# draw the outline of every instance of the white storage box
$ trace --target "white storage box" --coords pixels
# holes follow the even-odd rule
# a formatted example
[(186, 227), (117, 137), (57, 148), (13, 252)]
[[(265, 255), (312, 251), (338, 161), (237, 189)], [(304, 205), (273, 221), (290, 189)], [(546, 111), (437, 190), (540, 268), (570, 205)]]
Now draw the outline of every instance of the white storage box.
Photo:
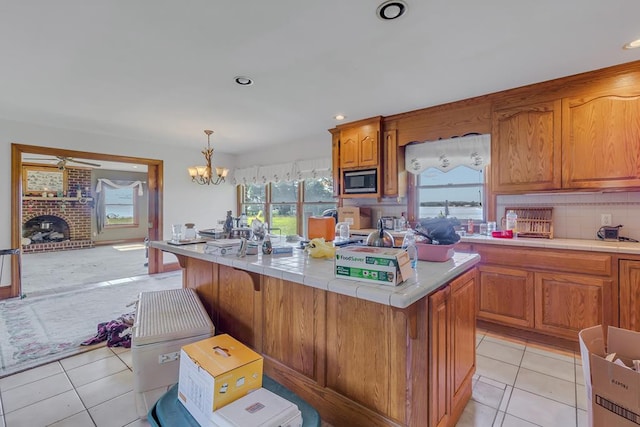
[(220, 427), (301, 427), (303, 422), (301, 413), (298, 407), (293, 403), (264, 388), (260, 388), (233, 402), (219, 409), (213, 413), (213, 420), (216, 425)]
[(133, 329), (131, 350), (134, 376), (134, 391), (138, 415), (144, 419), (155, 402), (174, 384), (178, 382), (179, 374), (179, 354), (182, 346), (213, 336), (215, 331), (213, 323), (193, 289), (174, 289), (164, 291), (142, 292), (139, 297)]

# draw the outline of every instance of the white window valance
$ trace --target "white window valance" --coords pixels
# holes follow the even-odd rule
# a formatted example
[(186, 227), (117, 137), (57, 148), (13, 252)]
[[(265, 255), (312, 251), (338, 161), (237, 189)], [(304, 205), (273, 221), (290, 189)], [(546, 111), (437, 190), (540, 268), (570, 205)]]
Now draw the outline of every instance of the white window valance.
[(126, 188), (133, 188), (137, 187), (138, 196), (143, 196), (143, 185), (142, 181), (138, 181), (128, 182), (124, 184), (115, 183), (108, 179), (101, 179), (103, 178), (97, 180), (96, 189), (96, 193), (101, 193), (103, 185), (107, 185), (113, 188), (119, 189)]
[(253, 184), (257, 183), (258, 170), (258, 166), (251, 166), (253, 167), (235, 169), (234, 174), (234, 178), (235, 184)]
[(234, 179), (236, 184), (262, 184), (270, 182), (277, 182), (291, 181), (314, 178), (330, 178), (332, 175), (331, 162), (331, 158), (318, 158), (320, 159), (301, 160), (287, 163), (239, 168), (234, 171)]
[(328, 178), (332, 178), (332, 165), (331, 158), (318, 158), (320, 159), (302, 160), (296, 162), (296, 169), (297, 179), (301, 180), (305, 179)]
[(414, 174), (418, 174), (429, 168), (435, 168), (443, 171), (447, 171), (459, 166), (463, 165), (476, 170), (483, 170), (490, 162), (490, 145), (491, 141), (489, 133), (481, 135), (473, 135), (408, 145), (405, 154), (405, 164), (406, 170)]

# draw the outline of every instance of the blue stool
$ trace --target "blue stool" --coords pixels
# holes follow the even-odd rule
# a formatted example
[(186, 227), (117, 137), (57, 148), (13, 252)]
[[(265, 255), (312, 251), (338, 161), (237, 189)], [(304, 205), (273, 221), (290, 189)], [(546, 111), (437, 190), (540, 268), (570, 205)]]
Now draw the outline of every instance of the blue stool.
[[(198, 427), (200, 426), (183, 405), (178, 402), (177, 394), (178, 392), (178, 385), (176, 384), (156, 402), (150, 410), (147, 418), (152, 427)], [(321, 419), (318, 412), (310, 405), (290, 390), (263, 374), (263, 388), (268, 390), (284, 398), (297, 405), (302, 414), (303, 422), (303, 427), (321, 427)]]

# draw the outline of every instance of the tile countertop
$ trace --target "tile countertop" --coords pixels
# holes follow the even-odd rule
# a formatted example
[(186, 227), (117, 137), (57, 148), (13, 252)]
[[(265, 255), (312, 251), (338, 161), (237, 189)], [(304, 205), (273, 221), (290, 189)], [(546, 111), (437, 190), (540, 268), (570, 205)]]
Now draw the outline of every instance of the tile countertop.
[(329, 291), (399, 308), (405, 308), (431, 293), (472, 267), (480, 261), (479, 255), (472, 253), (455, 253), (452, 259), (444, 262), (435, 262), (419, 261), (416, 276), (396, 286), (378, 285), (359, 281), (336, 278), (334, 274), (334, 260), (323, 258), (319, 259), (310, 257), (304, 250), (294, 248), (293, 255), (251, 255), (241, 258), (234, 256), (221, 256), (203, 253), (204, 244), (197, 244), (177, 246), (161, 241), (151, 241), (150, 246), (163, 251), (229, 266), (251, 272), (262, 274)]
[(478, 234), (462, 236), (459, 242), (491, 244), (507, 246), (518, 246), (555, 249), (578, 250), (627, 254), (640, 255), (640, 243), (634, 242), (609, 241), (578, 239), (570, 239), (514, 238), (510, 239), (502, 238), (495, 238)]

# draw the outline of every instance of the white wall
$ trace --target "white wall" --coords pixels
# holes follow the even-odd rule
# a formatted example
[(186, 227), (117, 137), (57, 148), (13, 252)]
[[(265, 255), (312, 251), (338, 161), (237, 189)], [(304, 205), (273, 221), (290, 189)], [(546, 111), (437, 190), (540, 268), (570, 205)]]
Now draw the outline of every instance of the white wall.
[(236, 163), (238, 168), (253, 166), (260, 166), (290, 162), (298, 160), (304, 160), (320, 158), (331, 158), (332, 154), (331, 134), (327, 131), (326, 138), (317, 140), (312, 140), (296, 143), (282, 144), (257, 150), (237, 156)]
[[(181, 148), (178, 141), (175, 146), (163, 146), (150, 141), (133, 140), (41, 126), (0, 119), (0, 176), (4, 177), (0, 181), (0, 249), (10, 247), (11, 206), (10, 178), (11, 164), (11, 143), (40, 146), (164, 160), (164, 191), (163, 195), (164, 237), (169, 239), (171, 232), (171, 223), (194, 222), (198, 228), (210, 228), (215, 226), (218, 219), (223, 219), (228, 209), (235, 210), (236, 202), (235, 187), (227, 183), (216, 186), (202, 186), (192, 183), (187, 172), (187, 167), (196, 164), (202, 164), (204, 160), (199, 150), (191, 148), (187, 149)], [(235, 156), (214, 152), (213, 164), (231, 168), (235, 167)]]

